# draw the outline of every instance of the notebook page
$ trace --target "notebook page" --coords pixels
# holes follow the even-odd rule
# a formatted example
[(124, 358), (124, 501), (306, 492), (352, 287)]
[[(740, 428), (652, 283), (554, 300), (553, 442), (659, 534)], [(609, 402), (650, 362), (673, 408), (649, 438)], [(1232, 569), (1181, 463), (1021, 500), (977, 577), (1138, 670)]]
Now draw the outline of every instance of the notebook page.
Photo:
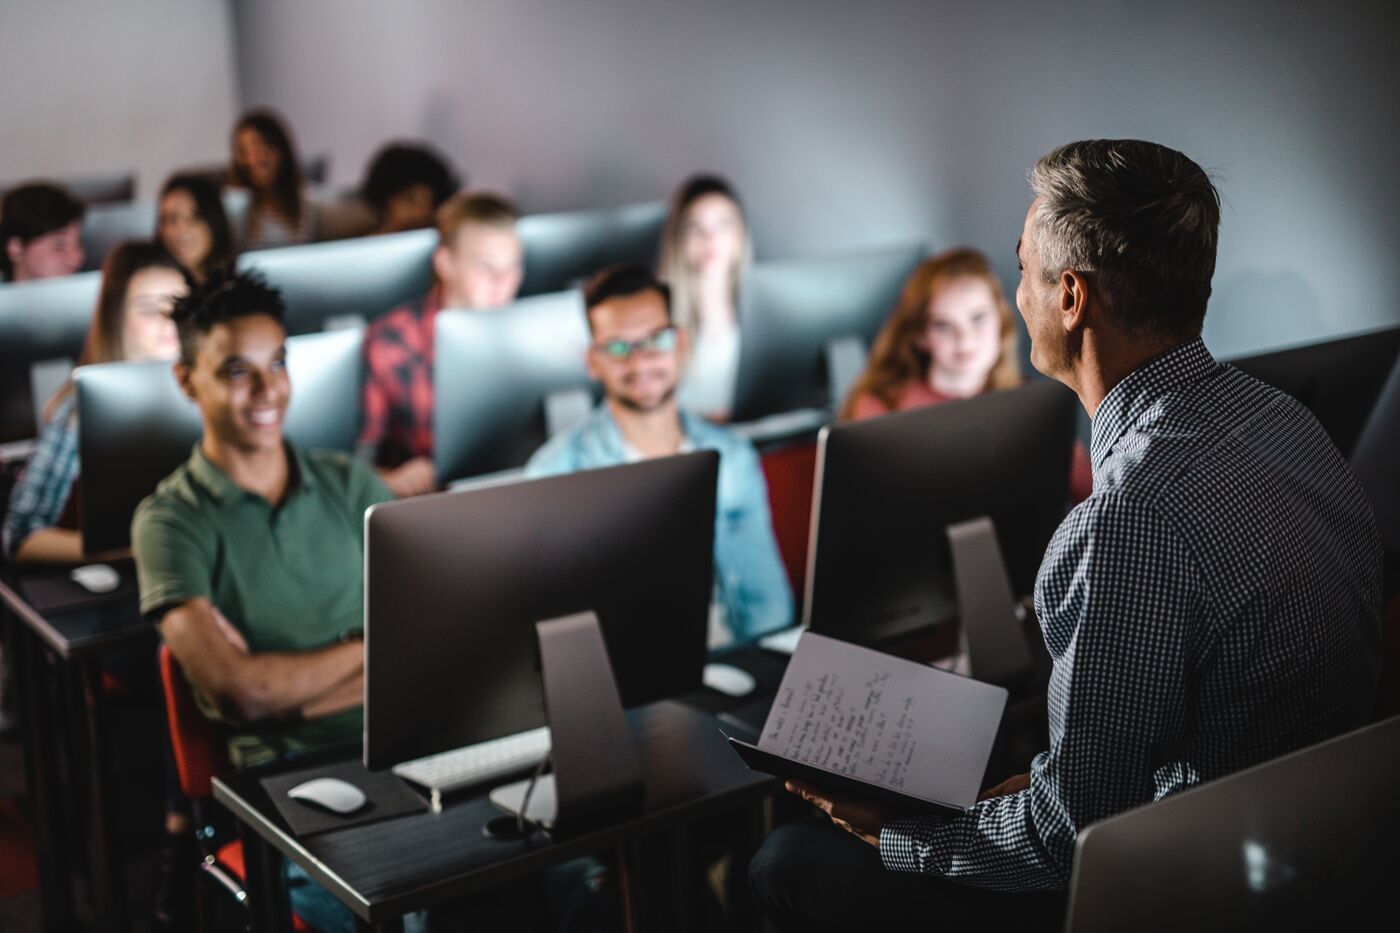
[(792, 657), (757, 746), (766, 752), (929, 800), (964, 807), (974, 802), (1005, 702), (1005, 690), (940, 670), (807, 632)]

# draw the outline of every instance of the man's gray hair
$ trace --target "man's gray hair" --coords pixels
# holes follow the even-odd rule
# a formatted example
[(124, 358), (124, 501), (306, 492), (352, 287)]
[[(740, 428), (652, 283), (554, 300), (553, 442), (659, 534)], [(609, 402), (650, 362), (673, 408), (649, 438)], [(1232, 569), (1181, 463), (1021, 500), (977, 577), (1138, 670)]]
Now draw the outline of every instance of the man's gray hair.
[(1087, 140), (1064, 145), (1041, 157), (1030, 173), (1030, 186), (1039, 199), (1032, 232), (1046, 282), (1055, 282), (1066, 269), (1086, 274), (1110, 318), (1130, 336), (1176, 341), (1200, 335), (1215, 266), (1220, 210), (1219, 194), (1203, 169), (1184, 154), (1158, 144), (1136, 140)]

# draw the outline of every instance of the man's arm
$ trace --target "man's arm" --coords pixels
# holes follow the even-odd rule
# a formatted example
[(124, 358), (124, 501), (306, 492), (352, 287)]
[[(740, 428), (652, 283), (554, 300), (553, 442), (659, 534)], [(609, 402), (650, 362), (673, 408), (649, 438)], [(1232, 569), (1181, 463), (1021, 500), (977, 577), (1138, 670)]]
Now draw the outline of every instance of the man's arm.
[[(720, 576), (720, 586), (732, 608), (731, 623), (736, 640), (747, 640), (788, 626), (793, 623), (794, 606), (790, 584), (778, 550), (772, 524), (765, 481), (757, 454), (749, 444), (745, 444), (723, 454), (735, 461), (728, 465), (735, 485), (739, 487), (732, 511), (719, 516), (720, 528), (726, 530), (716, 544), (716, 571)], [(723, 511), (726, 504), (722, 500), (716, 504)], [(739, 613), (740, 619), (733, 619), (734, 612)]]
[(363, 644), (359, 640), (303, 652), (252, 652), (206, 597), (187, 600), (166, 613), (160, 623), (162, 636), (188, 677), (229, 721), (246, 722), (277, 718), (316, 718), (361, 705), (363, 693)]
[(1038, 603), (1078, 622), (1047, 626), (1047, 640), (1060, 638), (1050, 690), (1052, 733), (1050, 750), (1034, 759), (1027, 789), (982, 800), (959, 818), (942, 824), (922, 819), (894, 819), (880, 831), (881, 858), (887, 868), (941, 875), (991, 889), (1018, 891), (1064, 888), (1068, 881), (1078, 829), (1154, 798), (1154, 774), (1163, 754), (1179, 741), (1185, 714), (1186, 653), (1194, 627), (1204, 613), (1199, 569), (1180, 535), (1157, 510), (1111, 496), (1089, 502), (1073, 513), (1051, 547), (1038, 587)]

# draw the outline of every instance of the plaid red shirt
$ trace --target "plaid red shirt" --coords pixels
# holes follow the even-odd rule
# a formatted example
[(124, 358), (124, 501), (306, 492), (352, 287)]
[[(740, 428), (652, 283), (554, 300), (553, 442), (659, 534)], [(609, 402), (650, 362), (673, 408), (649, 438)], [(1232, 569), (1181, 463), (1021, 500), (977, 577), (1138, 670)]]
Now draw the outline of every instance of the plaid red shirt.
[(393, 468), (417, 456), (432, 456), (434, 321), (442, 306), (441, 287), (434, 287), (421, 301), (395, 309), (375, 320), (367, 330), (364, 342), (366, 369), (363, 403), (365, 421), (360, 440), (361, 446), (373, 448), (376, 465)]

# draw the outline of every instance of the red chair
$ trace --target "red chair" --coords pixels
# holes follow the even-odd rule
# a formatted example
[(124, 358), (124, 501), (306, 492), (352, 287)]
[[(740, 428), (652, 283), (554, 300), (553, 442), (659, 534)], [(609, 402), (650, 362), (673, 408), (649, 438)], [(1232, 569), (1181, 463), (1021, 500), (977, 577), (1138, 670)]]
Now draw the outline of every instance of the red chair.
[[(246, 909), (247, 895), (243, 888), (245, 873), (242, 843), (237, 839), (220, 845), (215, 842), (211, 821), (207, 818), (212, 800), (212, 778), (228, 766), (225, 746), (216, 728), (198, 708), (182, 670), (165, 644), (159, 648), (159, 665), (172, 744), (181, 789), (189, 800), (196, 827), (195, 833), (202, 852), (201, 873)], [(293, 929), (313, 933), (312, 928), (299, 917), (293, 915)]]
[(766, 481), (775, 537), (793, 592), (799, 618), (804, 597), (817, 450), (815, 442), (804, 442), (767, 452), (760, 458)]

